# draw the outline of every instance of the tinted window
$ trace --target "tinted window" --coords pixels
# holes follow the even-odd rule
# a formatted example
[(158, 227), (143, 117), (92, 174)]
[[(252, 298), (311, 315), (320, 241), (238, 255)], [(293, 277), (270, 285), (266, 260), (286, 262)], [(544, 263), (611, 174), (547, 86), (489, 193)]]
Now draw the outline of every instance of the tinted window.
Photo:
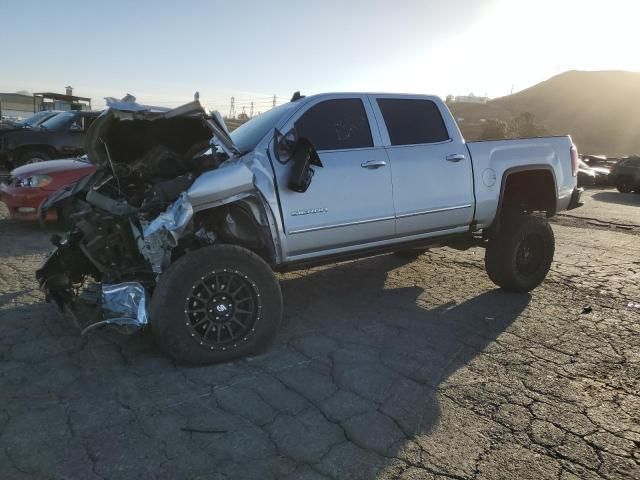
[(35, 126), (39, 124), (56, 115), (57, 114), (52, 112), (46, 111), (41, 111), (28, 118), (25, 120), (16, 123), (17, 126), (24, 127), (30, 127)]
[(385, 121), (392, 145), (403, 145), (432, 143), (446, 141), (449, 137), (440, 112), (435, 103), (429, 100), (385, 99), (378, 99), (377, 101)]
[(296, 130), (299, 137), (304, 137), (310, 140), (317, 150), (331, 150), (373, 147), (371, 132), (365, 109), (360, 99), (337, 99), (322, 102), (311, 107), (296, 123)]
[(76, 117), (76, 114), (72, 112), (63, 112), (65, 113), (60, 113), (42, 123), (41, 126), (45, 129), (52, 130), (56, 130), (64, 128), (68, 128), (69, 126)]
[(84, 131), (88, 131), (88, 130), (92, 123), (96, 120), (97, 116), (89, 115), (88, 115), (84, 117)]

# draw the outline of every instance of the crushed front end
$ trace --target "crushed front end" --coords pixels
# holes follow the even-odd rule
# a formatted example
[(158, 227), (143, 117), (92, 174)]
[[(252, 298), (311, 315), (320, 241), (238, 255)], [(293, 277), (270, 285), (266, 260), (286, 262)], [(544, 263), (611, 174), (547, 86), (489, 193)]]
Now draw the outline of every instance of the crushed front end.
[(219, 117), (207, 115), (197, 101), (174, 110), (157, 109), (138, 105), (130, 98), (119, 102), (112, 102), (111, 107), (94, 122), (87, 136), (86, 150), (90, 160), (98, 167), (92, 175), (53, 195), (41, 206), (39, 214), (42, 218), (48, 210), (64, 208), (69, 214), (71, 228), (66, 238), (54, 237), (52, 241), (56, 247), (36, 272), (36, 277), (47, 298), (72, 315), (85, 332), (102, 325), (112, 325), (128, 331), (135, 330), (148, 324), (146, 308), (159, 276), (174, 260), (187, 252), (213, 243), (216, 239), (215, 224), (224, 223), (224, 211), (195, 218), (192, 203), (186, 192), (202, 174), (215, 170), (235, 155), (224, 126)]

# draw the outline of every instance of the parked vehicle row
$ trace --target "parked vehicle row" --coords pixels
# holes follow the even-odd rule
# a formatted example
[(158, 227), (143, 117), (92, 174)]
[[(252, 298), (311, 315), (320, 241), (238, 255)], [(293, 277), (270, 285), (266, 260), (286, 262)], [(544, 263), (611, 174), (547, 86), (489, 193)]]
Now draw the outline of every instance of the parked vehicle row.
[[(74, 159), (53, 160), (28, 164), (17, 168), (12, 171), (6, 182), (0, 183), (0, 200), (7, 205), (9, 213), (11, 219), (31, 221), (38, 220), (37, 209), (51, 194), (64, 187), (77, 181), (95, 170), (95, 166), (89, 162), (85, 155), (84, 156)], [(57, 208), (49, 211), (44, 219), (48, 221), (65, 220), (65, 209)]]
[(90, 125), (98, 116), (101, 112), (81, 111), (58, 112), (48, 117), (44, 113), (35, 120), (26, 128), (16, 128), (0, 132), (0, 164), (13, 168), (27, 164), (47, 160), (73, 157), (84, 154), (84, 142), (86, 133)]
[(593, 167), (586, 163), (586, 159), (580, 158), (578, 166), (578, 186), (582, 187), (600, 185), (610, 185), (609, 175), (610, 171), (608, 167), (594, 166)]
[(59, 111), (47, 110), (38, 112), (26, 119), (13, 122), (6, 122), (2, 124), (2, 128), (0, 128), (0, 133), (12, 130), (27, 128), (32, 128), (40, 124), (59, 113)]
[(611, 171), (609, 178), (612, 184), (622, 193), (628, 193), (634, 191), (640, 194), (640, 157), (636, 156), (634, 157), (628, 157), (619, 160)]
[(584, 156), (579, 159), (578, 180), (578, 186), (610, 185), (615, 186), (621, 193), (640, 192), (640, 157), (636, 156), (632, 156), (619, 158), (609, 158), (601, 156)]

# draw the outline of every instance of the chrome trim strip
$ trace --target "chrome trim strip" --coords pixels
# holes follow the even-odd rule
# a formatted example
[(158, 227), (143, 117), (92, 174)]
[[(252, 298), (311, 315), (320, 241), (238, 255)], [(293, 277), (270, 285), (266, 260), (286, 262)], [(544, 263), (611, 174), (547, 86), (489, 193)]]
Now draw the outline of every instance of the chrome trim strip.
[(453, 141), (452, 137), (448, 139), (435, 142), (427, 143), (408, 144), (398, 145), (385, 145), (384, 148), (387, 149), (395, 149), (409, 147), (415, 147), (434, 146), (446, 144), (454, 142)]
[(471, 204), (462, 205), (429, 210), (397, 215), (396, 218), (404, 218), (422, 215), (426, 214), (437, 213), (456, 210), (470, 208), (474, 205)]
[(302, 229), (294, 230), (287, 232), (291, 235), (316, 231), (318, 231), (336, 228), (355, 225), (359, 225), (364, 224), (377, 222), (390, 220), (394, 220), (396, 218), (393, 216), (379, 218), (346, 223), (325, 226), (321, 226)]

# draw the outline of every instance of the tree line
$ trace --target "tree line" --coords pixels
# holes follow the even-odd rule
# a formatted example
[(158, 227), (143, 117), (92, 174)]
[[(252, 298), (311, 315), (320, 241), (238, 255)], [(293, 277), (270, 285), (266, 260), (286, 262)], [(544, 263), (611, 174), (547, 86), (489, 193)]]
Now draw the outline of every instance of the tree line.
[(536, 124), (534, 115), (529, 112), (525, 112), (513, 118), (510, 122), (500, 120), (490, 119), (484, 123), (479, 139), (482, 140), (491, 140), (515, 138), (537, 137), (547, 135), (547, 130), (543, 127)]

